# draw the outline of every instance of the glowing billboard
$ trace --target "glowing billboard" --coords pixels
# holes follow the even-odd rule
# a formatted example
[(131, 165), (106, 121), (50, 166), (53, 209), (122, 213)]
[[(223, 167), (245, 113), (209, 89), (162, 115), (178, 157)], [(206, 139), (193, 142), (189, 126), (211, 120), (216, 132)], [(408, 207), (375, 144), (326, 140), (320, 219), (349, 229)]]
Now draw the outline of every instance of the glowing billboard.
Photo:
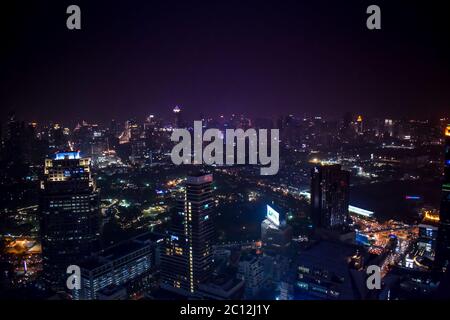
[(266, 218), (271, 222), (277, 227), (281, 226), (280, 225), (280, 214), (270, 206), (268, 204), (267, 206), (267, 213)]

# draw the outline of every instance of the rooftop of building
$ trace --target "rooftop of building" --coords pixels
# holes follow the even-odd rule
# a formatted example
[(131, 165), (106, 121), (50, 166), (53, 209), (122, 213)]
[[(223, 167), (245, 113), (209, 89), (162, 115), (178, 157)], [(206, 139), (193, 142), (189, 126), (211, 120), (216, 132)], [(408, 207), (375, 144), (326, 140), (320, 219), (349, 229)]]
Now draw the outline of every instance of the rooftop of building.
[(79, 159), (81, 158), (80, 151), (66, 151), (62, 152), (62, 151), (60, 152), (56, 152), (54, 155), (54, 160), (58, 160), (73, 159)]
[(165, 237), (165, 235), (160, 233), (150, 232), (146, 232), (132, 239), (138, 241), (147, 242), (145, 241), (157, 242), (163, 240)]
[(353, 284), (351, 270), (349, 266), (349, 258), (355, 254), (359, 247), (357, 246), (340, 242), (322, 240), (315, 243), (298, 255), (298, 265), (313, 269), (324, 271), (335, 278), (343, 279), (341, 283), (337, 282), (340, 294), (339, 299), (358, 299), (358, 295)]
[(143, 239), (151, 240), (152, 236), (148, 234), (144, 234), (139, 237), (124, 241), (117, 244), (113, 246), (107, 248), (90, 257), (81, 263), (80, 262), (80, 267), (87, 270), (93, 270), (97, 268), (133, 253), (146, 247), (150, 244), (146, 241), (143, 241)]
[(192, 174), (191, 174), (187, 177), (186, 182), (188, 184), (201, 184), (211, 182), (213, 181), (213, 175), (209, 173), (201, 172), (196, 172)]
[(147, 244), (134, 241), (126, 241), (118, 244), (103, 251), (102, 250), (101, 256), (107, 259), (114, 260), (130, 254), (147, 246), (145, 245)]

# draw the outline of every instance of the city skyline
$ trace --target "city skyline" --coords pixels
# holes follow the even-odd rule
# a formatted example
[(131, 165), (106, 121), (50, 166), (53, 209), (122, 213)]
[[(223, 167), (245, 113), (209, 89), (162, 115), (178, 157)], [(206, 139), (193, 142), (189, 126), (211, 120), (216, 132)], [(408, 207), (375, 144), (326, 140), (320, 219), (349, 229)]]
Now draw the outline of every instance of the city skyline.
[(0, 300), (88, 300), (133, 300), (156, 301), (156, 307), (171, 315), (242, 315), (261, 316), (278, 314), (279, 301), (353, 301), (441, 300), (450, 298), (450, 41), (450, 22), (443, 4), (414, 1), (279, 1), (148, 1), (67, 0), (8, 4), (0, 28), (7, 31), (0, 57)]
[[(31, 298), (65, 291), (65, 299), (177, 299), (184, 297), (199, 299), (355, 299), (359, 297), (385, 299), (387, 289), (397, 299), (408, 299), (411, 293), (402, 286), (418, 291), (412, 297), (424, 297), (428, 294), (448, 293), (445, 283), (439, 275), (444, 274), (449, 261), (446, 231), (446, 180), (442, 185), (442, 207), (427, 194), (434, 193), (439, 197), (440, 190), (425, 190), (421, 186), (441, 185), (443, 167), (448, 176), (448, 137), (450, 125), (447, 118), (437, 122), (369, 119), (347, 114), (338, 124), (319, 118), (303, 119), (287, 116), (278, 121), (283, 152), (279, 173), (269, 178), (256, 174), (257, 166), (196, 164), (177, 166), (170, 160), (171, 136), (177, 126), (186, 126), (182, 108), (175, 107), (171, 123), (164, 123), (152, 116), (143, 121), (129, 120), (121, 127), (115, 121), (103, 128), (84, 122), (71, 131), (59, 125), (37, 129), (12, 116), (7, 122), (1, 144), (2, 211), (3, 244), (7, 253), (2, 261), (12, 268), (4, 274), (13, 291), (23, 281)], [(384, 286), (381, 291), (365, 291), (363, 274), (368, 266), (376, 266), (383, 278), (400, 274), (394, 285)], [(74, 291), (64, 289), (65, 268), (73, 264), (80, 267), (82, 288)], [(228, 119), (212, 118), (205, 125), (221, 124), (225, 128), (249, 128), (253, 120), (239, 116)], [(386, 203), (403, 203), (403, 207), (392, 208), (360, 203), (362, 198), (376, 198), (381, 196)], [(413, 276), (416, 272), (429, 284), (424, 288), (418, 288)], [(23, 219), (28, 220), (25, 234), (21, 232)], [(356, 291), (349, 286), (353, 280), (360, 289)], [(30, 289), (34, 284), (39, 288), (36, 293)], [(92, 245), (92, 241), (101, 243), (101, 248)], [(378, 185), (374, 192), (366, 188)], [(257, 214), (248, 222), (245, 217)]]

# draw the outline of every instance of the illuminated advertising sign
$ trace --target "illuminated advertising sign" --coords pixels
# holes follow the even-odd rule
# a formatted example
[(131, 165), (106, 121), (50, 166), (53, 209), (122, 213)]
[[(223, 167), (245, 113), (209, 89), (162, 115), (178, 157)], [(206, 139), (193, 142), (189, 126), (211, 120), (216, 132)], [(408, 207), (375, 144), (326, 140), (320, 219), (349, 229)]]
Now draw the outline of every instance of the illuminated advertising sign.
[(280, 215), (278, 212), (268, 205), (267, 206), (267, 214), (266, 218), (270, 221), (277, 227), (281, 226), (280, 225)]
[(356, 232), (355, 239), (358, 244), (367, 245), (365, 246), (370, 246), (370, 243), (368, 235), (362, 233)]

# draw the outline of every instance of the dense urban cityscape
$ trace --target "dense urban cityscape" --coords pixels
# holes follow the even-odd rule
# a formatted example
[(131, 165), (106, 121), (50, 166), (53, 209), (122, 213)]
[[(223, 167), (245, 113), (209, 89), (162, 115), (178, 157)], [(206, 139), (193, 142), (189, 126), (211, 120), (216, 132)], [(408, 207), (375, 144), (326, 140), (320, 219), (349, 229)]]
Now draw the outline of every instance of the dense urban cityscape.
[[(449, 229), (450, 119), (424, 120), (370, 119), (347, 112), (339, 120), (330, 120), (320, 117), (281, 116), (277, 119), (251, 118), (235, 114), (201, 118), (204, 128), (241, 128), (276, 128), (280, 130), (280, 169), (278, 175), (268, 176), (259, 175), (258, 165), (174, 165), (169, 156), (174, 143), (169, 139), (175, 127), (194, 130), (185, 119), (183, 106), (175, 106), (168, 120), (151, 114), (145, 119), (129, 119), (123, 123), (113, 120), (107, 125), (84, 121), (71, 128), (61, 123), (28, 123), (11, 113), (1, 132), (1, 269), (2, 297), (37, 299), (234, 299), (291, 300), (430, 299), (449, 295), (446, 273), (450, 244)], [(380, 266), (382, 287), (373, 291), (367, 288), (365, 268), (370, 265)], [(68, 290), (66, 284), (70, 264), (81, 268), (81, 289)]]
[(213, 0), (203, 1), (157, 0), (42, 0), (2, 2), (0, 68), (0, 298), (2, 318), (43, 316), (84, 318), (94, 315), (85, 308), (99, 308), (101, 317), (107, 317), (106, 309), (117, 318), (160, 317), (171, 319), (271, 318), (321, 316), (328, 310), (335, 319), (342, 307), (344, 317), (390, 317), (397, 306), (403, 318), (443, 311), (450, 295), (450, 24), (445, 1), (402, 0), (390, 1)]

